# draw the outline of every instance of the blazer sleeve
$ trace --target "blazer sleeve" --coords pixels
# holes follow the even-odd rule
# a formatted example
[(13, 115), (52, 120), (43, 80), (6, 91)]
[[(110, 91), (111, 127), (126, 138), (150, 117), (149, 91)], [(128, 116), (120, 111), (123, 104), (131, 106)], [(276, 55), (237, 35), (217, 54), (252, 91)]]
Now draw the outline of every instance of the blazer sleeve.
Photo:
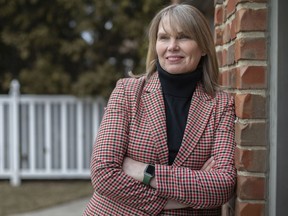
[(234, 192), (236, 181), (236, 169), (234, 164), (235, 144), (234, 137), (235, 123), (234, 100), (232, 96), (231, 99), (226, 101), (225, 107), (220, 115), (220, 122), (215, 132), (214, 141), (211, 155), (216, 160), (216, 164), (211, 171), (192, 170), (186, 167), (180, 167), (161, 165), (156, 165), (155, 171), (157, 178), (156, 177), (157, 191), (160, 196), (171, 199), (187, 204), (191, 207), (196, 208), (209, 208), (218, 207), (224, 204), (230, 199)]
[(91, 165), (91, 177), (94, 190), (101, 195), (120, 203), (130, 206), (145, 212), (151, 215), (157, 215), (164, 207), (166, 203), (166, 199), (158, 196), (155, 189), (154, 189), (134, 180), (123, 172), (122, 167), (123, 160), (125, 156), (129, 140), (129, 124), (130, 108), (127, 104), (127, 99), (125, 96), (125, 92), (123, 82), (123, 78), (117, 82), (117, 84), (111, 95), (101, 123), (93, 149)]

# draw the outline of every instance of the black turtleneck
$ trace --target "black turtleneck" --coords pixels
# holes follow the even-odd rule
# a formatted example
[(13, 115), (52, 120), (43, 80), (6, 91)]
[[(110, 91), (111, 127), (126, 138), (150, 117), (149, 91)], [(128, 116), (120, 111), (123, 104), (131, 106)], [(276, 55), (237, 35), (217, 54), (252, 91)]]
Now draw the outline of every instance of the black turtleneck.
[(165, 105), (166, 120), (168, 149), (169, 149), (169, 165), (171, 165), (175, 159), (181, 145), (184, 132), (186, 125), (187, 118), (191, 102), (191, 99), (196, 87), (197, 82), (202, 79), (202, 68), (197, 68), (196, 70), (189, 73), (181, 74), (171, 74), (166, 71), (160, 66), (159, 62), (157, 62), (157, 69), (163, 93)]

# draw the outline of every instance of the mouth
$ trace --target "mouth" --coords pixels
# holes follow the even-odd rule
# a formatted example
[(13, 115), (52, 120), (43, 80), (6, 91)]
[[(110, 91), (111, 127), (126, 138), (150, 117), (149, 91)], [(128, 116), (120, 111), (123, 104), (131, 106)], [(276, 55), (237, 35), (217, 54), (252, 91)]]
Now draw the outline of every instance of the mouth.
[(173, 61), (172, 62), (181, 60), (183, 57), (181, 56), (168, 56), (165, 58), (169, 61)]

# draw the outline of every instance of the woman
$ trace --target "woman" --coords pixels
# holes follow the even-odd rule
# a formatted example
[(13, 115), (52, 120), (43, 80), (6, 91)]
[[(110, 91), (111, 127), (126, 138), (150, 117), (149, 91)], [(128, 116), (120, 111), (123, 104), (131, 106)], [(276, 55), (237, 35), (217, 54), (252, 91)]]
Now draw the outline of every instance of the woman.
[(182, 4), (175, 4), (162, 9), (154, 18), (151, 23), (149, 33), (149, 46), (146, 65), (147, 73), (139, 78), (129, 78), (119, 80), (109, 100), (97, 137), (92, 156), (91, 171), (94, 193), (83, 215), (217, 215), (221, 215), (221, 207), (231, 196), (234, 190), (236, 174), (234, 163), (234, 105), (233, 98), (218, 90), (217, 82), (218, 76), (218, 68), (213, 40), (209, 27), (203, 15), (194, 7)]

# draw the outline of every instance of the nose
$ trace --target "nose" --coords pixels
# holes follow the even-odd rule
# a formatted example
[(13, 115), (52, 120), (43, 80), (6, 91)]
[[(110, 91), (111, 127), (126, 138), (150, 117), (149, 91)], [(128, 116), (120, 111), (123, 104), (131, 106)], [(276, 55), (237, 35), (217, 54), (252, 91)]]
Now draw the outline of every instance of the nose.
[(170, 51), (174, 51), (179, 49), (179, 47), (178, 43), (176, 39), (171, 39), (168, 45), (168, 50)]

